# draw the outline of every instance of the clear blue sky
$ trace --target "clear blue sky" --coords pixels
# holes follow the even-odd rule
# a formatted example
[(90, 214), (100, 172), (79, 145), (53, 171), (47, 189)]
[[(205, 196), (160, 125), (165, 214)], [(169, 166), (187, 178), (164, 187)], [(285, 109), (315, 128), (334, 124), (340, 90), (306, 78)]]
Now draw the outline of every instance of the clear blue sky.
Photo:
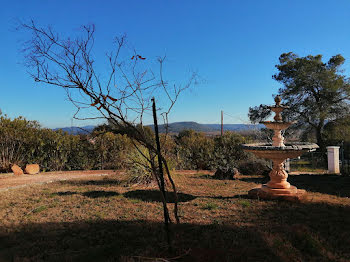
[[(114, 36), (126, 33), (130, 42), (145, 56), (150, 59), (166, 54), (168, 58), (167, 70), (173, 73), (167, 77), (180, 83), (190, 70), (196, 70), (205, 81), (180, 99), (170, 118), (170, 122), (181, 121), (194, 121), (202, 123), (220, 123), (220, 109), (233, 117), (225, 116), (225, 123), (238, 123), (247, 122), (247, 114), (249, 106), (273, 103), (271, 94), (276, 93), (279, 86), (271, 77), (275, 71), (275, 66), (281, 53), (292, 51), (302, 56), (310, 54), (323, 54), (325, 59), (340, 52), (345, 58), (345, 74), (349, 74), (350, 56), (350, 1), (332, 1), (312, 0), (241, 1), (183, 0), (173, 1), (157, 0), (121, 1), (58, 0), (42, 1), (37, 0), (25, 1), (0, 1), (0, 91), (0, 110), (12, 117), (22, 115), (31, 120), (38, 120), (44, 127), (55, 127), (70, 126), (75, 108), (66, 100), (64, 90), (35, 84), (26, 73), (26, 69), (21, 63), (20, 42), (25, 36), (14, 30), (16, 19), (27, 20), (32, 18), (41, 25), (52, 25), (60, 32), (73, 32), (81, 25), (94, 22), (97, 31), (96, 35), (99, 50), (107, 52)], [(92, 123), (74, 121), (74, 125), (83, 125)]]

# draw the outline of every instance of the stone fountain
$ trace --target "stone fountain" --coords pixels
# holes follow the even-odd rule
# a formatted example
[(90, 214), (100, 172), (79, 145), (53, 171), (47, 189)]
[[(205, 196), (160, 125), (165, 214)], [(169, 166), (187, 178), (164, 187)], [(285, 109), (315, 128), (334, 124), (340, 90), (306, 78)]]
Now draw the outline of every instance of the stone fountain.
[(269, 107), (275, 114), (274, 121), (268, 121), (260, 122), (268, 128), (274, 130), (273, 143), (264, 143), (244, 144), (243, 148), (246, 152), (250, 152), (261, 158), (270, 159), (273, 163), (273, 167), (269, 174), (270, 178), (269, 182), (249, 191), (249, 196), (264, 199), (275, 199), (280, 198), (288, 200), (299, 200), (305, 197), (306, 190), (298, 189), (287, 182), (288, 175), (284, 168), (284, 161), (289, 158), (296, 158), (306, 152), (314, 151), (318, 146), (317, 144), (307, 143), (284, 143), (284, 138), (281, 132), (294, 123), (292, 122), (283, 122), (282, 119), (281, 112), (288, 107), (281, 105), (281, 98), (278, 96), (275, 97), (275, 105)]

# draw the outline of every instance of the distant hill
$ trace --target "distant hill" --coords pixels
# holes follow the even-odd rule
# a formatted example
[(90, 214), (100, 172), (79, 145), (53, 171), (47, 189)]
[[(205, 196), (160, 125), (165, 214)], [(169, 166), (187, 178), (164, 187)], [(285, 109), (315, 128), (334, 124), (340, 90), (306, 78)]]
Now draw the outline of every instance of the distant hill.
[(88, 134), (92, 132), (95, 127), (96, 126), (89, 125), (88, 126), (78, 127), (72, 126), (74, 127), (70, 127), (56, 128), (52, 130), (58, 131), (56, 130), (61, 130), (69, 133), (70, 134), (75, 134), (73, 135), (82, 134)]
[[(188, 129), (194, 130), (198, 132), (207, 132), (205, 133), (213, 132), (217, 132), (221, 130), (221, 124), (200, 124), (196, 122), (175, 122), (169, 124), (168, 128), (168, 132), (173, 133), (178, 133), (184, 130), (190, 130)], [(260, 129), (265, 126), (261, 124), (256, 125), (242, 124), (224, 124), (224, 131), (243, 131), (247, 130)], [(60, 129), (69, 133), (70, 134), (87, 134), (93, 131), (96, 126), (88, 125), (90, 126), (76, 127), (70, 127), (56, 128), (53, 130), (58, 130)], [(159, 125), (159, 131), (163, 134), (165, 131), (165, 125)], [(154, 125), (148, 125), (153, 129), (154, 129)]]
[[(190, 130), (188, 129), (194, 130), (198, 132), (210, 132), (214, 131), (211, 127), (201, 124), (194, 122), (173, 122), (175, 123), (170, 123), (168, 126), (168, 132), (173, 133), (178, 133), (182, 131), (183, 130)], [(159, 131), (160, 133), (164, 133), (166, 131), (165, 129), (165, 125), (159, 125)], [(148, 125), (153, 129), (154, 129), (154, 125)]]
[[(219, 124), (201, 124), (194, 122), (176, 122), (174, 123), (170, 123), (168, 127), (168, 132), (173, 133), (178, 133), (184, 130), (192, 129), (198, 132), (214, 132), (221, 131), (221, 125)], [(264, 125), (260, 124), (256, 125), (240, 124), (224, 124), (224, 131), (240, 131), (256, 129), (260, 129), (264, 127)], [(159, 131), (161, 132), (165, 132), (165, 128), (164, 124), (159, 126)], [(149, 125), (153, 129), (153, 125)]]

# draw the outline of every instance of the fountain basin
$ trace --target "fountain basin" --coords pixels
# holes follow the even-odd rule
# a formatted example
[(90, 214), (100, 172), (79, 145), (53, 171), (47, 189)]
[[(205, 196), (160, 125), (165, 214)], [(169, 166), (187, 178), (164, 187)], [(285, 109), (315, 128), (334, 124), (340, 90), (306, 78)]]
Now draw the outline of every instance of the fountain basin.
[(262, 185), (249, 191), (249, 196), (261, 198), (270, 199), (282, 198), (288, 200), (298, 201), (305, 197), (305, 190), (298, 189), (294, 186), (292, 186), (287, 181), (288, 174), (284, 169), (284, 161), (288, 158), (295, 158), (306, 152), (314, 151), (319, 145), (312, 143), (304, 143), (299, 142), (295, 143), (290, 143), (283, 146), (274, 146), (270, 143), (264, 143), (242, 144), (244, 151), (253, 153), (258, 157), (272, 160), (273, 164), (273, 168), (269, 174), (271, 180), (266, 184)]
[(259, 157), (264, 158), (270, 159), (275, 158), (281, 158), (285, 159), (290, 158), (295, 158), (306, 152), (314, 151), (318, 148), (318, 144), (310, 143), (294, 142), (296, 143), (288, 143), (283, 146), (274, 146), (270, 143), (262, 143), (242, 144), (244, 151), (250, 152), (254, 154)]

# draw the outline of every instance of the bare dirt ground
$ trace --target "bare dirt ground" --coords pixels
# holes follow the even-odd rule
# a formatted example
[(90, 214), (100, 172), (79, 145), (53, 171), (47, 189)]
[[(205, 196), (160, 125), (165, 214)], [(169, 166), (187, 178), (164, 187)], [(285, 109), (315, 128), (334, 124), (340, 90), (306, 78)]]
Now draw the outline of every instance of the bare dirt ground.
[(0, 192), (5, 191), (10, 189), (19, 188), (31, 185), (38, 184), (52, 183), (52, 182), (68, 180), (73, 179), (88, 179), (90, 178), (115, 174), (116, 172), (112, 170), (83, 170), (79, 171), (65, 171), (49, 172), (45, 172), (34, 175), (27, 175), (27, 174), (16, 176), (12, 173), (4, 174), (0, 174)]
[[(326, 174), (311, 174), (290, 175), (289, 182), (299, 188), (307, 190), (309, 196), (303, 202), (266, 201), (259, 199), (250, 199), (246, 193), (258, 184), (267, 182), (268, 178), (257, 176), (242, 176), (235, 180), (219, 180), (214, 178), (210, 172), (194, 171), (173, 172), (173, 178), (177, 186), (180, 224), (172, 223), (173, 250), (168, 250), (164, 231), (162, 202), (157, 186), (128, 184), (128, 176), (122, 172), (116, 174), (112, 171), (79, 171), (68, 172), (43, 173), (42, 175), (17, 177), (5, 175), (0, 181), (8, 181), (13, 187), (16, 180), (21, 185), (26, 185), (26, 177), (36, 179), (33, 184), (21, 188), (0, 192), (0, 261), (56, 261), (122, 261), (126, 262), (155, 261), (189, 262), (258, 261), (279, 262), (283, 261), (338, 262), (350, 261), (350, 177)], [(171, 219), (175, 221), (173, 213), (175, 195), (169, 191), (167, 196)], [(45, 184), (43, 178), (57, 179), (66, 180)], [(112, 174), (104, 176), (108, 172)]]
[[(6, 173), (0, 174), (0, 192), (5, 191), (11, 189), (19, 188), (31, 185), (39, 184), (52, 183), (52, 182), (68, 180), (73, 179), (87, 179), (95, 177), (111, 175), (112, 174), (116, 174), (116, 171), (110, 170), (81, 170), (77, 171), (62, 171), (48, 172), (44, 172), (34, 175), (28, 175), (26, 174), (17, 176), (12, 173)], [(199, 172), (203, 174), (208, 174), (211, 172), (205, 171), (181, 170), (183, 171), (177, 171), (177, 173), (184, 174), (194, 174)], [(289, 174), (298, 175), (307, 173), (312, 175), (312, 172), (302, 172), (294, 171)]]

